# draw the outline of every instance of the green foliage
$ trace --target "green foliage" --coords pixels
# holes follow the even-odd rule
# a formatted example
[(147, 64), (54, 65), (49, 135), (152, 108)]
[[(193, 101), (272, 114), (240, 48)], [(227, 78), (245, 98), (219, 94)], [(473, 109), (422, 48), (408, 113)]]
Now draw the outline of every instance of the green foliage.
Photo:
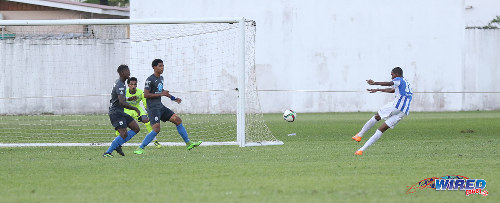
[[(376, 126), (366, 134), (361, 144), (350, 139), (374, 113), (336, 113), (298, 114), (297, 120), (292, 123), (285, 122), (279, 114), (268, 114), (264, 117), (273, 134), (286, 144), (279, 146), (255, 147), (220, 146), (200, 147), (190, 151), (182, 147), (164, 147), (158, 150), (148, 146), (144, 155), (133, 155), (134, 147), (123, 147), (126, 157), (102, 158), (102, 154), (107, 147), (42, 147), (0, 148), (0, 202), (426, 202), (463, 202), (468, 201), (500, 202), (498, 187), (500, 183), (500, 124), (500, 111), (477, 112), (412, 113), (393, 129), (389, 129), (376, 143), (366, 150), (363, 156), (352, 155), (374, 133)], [(464, 191), (435, 191), (427, 188), (407, 195), (408, 188), (423, 179), (445, 175), (458, 175), (486, 180), (489, 196), (473, 195), (466, 197)], [(74, 134), (83, 137), (91, 137), (95, 135), (74, 130)], [(137, 143), (142, 140), (134, 138), (130, 141)], [(286, 136), (294, 132), (297, 136)]]
[(465, 29), (499, 29), (500, 27), (500, 16), (496, 16), (496, 18), (495, 18), (488, 23), (488, 25), (480, 27), (468, 27)]
[(500, 26), (500, 16), (496, 16), (496, 18), (491, 21), (488, 25), (488, 27), (497, 28), (499, 28), (496, 26)]

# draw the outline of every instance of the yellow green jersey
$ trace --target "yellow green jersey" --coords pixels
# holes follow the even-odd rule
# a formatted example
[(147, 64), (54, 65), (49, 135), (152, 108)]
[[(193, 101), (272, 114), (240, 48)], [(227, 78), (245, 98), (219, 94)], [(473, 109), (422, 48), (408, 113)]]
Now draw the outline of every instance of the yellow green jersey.
[[(136, 90), (135, 94), (131, 94), (129, 88), (127, 88), (126, 91), (126, 102), (131, 105), (137, 108), (138, 108), (141, 113), (141, 115), (137, 115), (137, 112), (133, 110), (127, 109), (124, 110), (124, 112), (136, 119), (140, 116), (147, 115), (143, 108), (140, 106), (140, 102), (142, 101), (144, 108), (148, 109), (147, 108), (146, 98), (144, 98), (144, 93), (142, 89), (136, 88)], [(129, 98), (135, 96), (136, 98), (135, 100), (129, 101)]]

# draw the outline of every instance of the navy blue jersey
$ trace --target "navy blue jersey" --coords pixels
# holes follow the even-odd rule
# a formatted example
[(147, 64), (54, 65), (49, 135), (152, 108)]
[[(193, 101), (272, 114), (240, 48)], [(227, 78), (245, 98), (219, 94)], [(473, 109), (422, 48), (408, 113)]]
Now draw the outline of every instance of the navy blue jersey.
[(118, 112), (122, 112), (124, 111), (124, 107), (119, 104), (118, 95), (122, 95), (125, 97), (126, 91), (125, 93), (126, 88), (125, 83), (124, 83), (120, 79), (116, 80), (114, 85), (112, 89), (110, 103), (109, 110), (109, 114), (115, 113)]
[[(163, 78), (161, 75), (158, 79), (153, 73), (151, 76), (149, 76), (145, 82), (145, 86), (144, 89), (150, 91), (148, 92), (154, 94), (158, 94), (162, 93), (163, 89)], [(158, 98), (147, 98), (146, 100), (148, 108), (149, 109), (157, 108), (161, 108), (163, 105), (161, 101), (161, 97), (156, 97)]]

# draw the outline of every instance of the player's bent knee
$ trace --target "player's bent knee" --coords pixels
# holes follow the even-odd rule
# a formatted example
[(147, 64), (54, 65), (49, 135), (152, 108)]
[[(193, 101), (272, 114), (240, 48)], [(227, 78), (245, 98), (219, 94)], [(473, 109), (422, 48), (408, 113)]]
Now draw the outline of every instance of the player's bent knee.
[(176, 120), (176, 125), (178, 125), (182, 124), (182, 119), (179, 117), (177, 117)]
[(159, 133), (160, 131), (160, 127), (159, 123), (157, 123), (153, 125), (152, 128), (156, 133)]
[(175, 124), (176, 126), (181, 124), (182, 123), (182, 119), (175, 114), (168, 120), (171, 122)]
[(388, 129), (390, 128), (389, 124), (388, 126), (387, 123), (385, 123), (381, 125), (378, 130), (382, 132), (383, 133)]
[(136, 134), (140, 132), (140, 128), (136, 127), (132, 128), (131, 128)]

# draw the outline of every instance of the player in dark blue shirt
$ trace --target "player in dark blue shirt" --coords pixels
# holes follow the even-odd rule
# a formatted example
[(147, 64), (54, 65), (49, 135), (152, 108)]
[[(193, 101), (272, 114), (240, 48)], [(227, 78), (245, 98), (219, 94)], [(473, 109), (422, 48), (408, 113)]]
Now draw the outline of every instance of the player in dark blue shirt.
[[(111, 123), (115, 129), (121, 134), (115, 138), (108, 149), (103, 155), (105, 157), (113, 157), (112, 153), (115, 149), (120, 155), (125, 156), (120, 146), (129, 140), (141, 130), (138, 125), (132, 117), (124, 112), (124, 108), (130, 109), (136, 111), (140, 115), (139, 109), (127, 103), (125, 97), (126, 93), (126, 89), (125, 82), (130, 76), (130, 71), (127, 65), (120, 65), (117, 70), (120, 78), (116, 80), (111, 93), (111, 97), (109, 111), (108, 115), (109, 115)], [(127, 133), (127, 126), (131, 129)]]
[(165, 90), (163, 83), (164, 79), (161, 75), (164, 70), (164, 65), (162, 59), (156, 59), (152, 61), (152, 66), (154, 70), (153, 74), (146, 79), (144, 90), (144, 96), (146, 100), (148, 107), (148, 115), (150, 119), (151, 125), (153, 129), (144, 139), (141, 145), (133, 153), (139, 154), (143, 154), (145, 146), (147, 146), (156, 136), (160, 131), (160, 120), (164, 122), (169, 121), (175, 124), (178, 132), (185, 142), (188, 150), (198, 146), (202, 143), (201, 141), (195, 142), (190, 141), (186, 130), (183, 125), (180, 117), (176, 115), (173, 111), (163, 105), (161, 101), (161, 97), (165, 96), (169, 98), (173, 101), (180, 104), (182, 100), (173, 96), (169, 94), (169, 91)]

